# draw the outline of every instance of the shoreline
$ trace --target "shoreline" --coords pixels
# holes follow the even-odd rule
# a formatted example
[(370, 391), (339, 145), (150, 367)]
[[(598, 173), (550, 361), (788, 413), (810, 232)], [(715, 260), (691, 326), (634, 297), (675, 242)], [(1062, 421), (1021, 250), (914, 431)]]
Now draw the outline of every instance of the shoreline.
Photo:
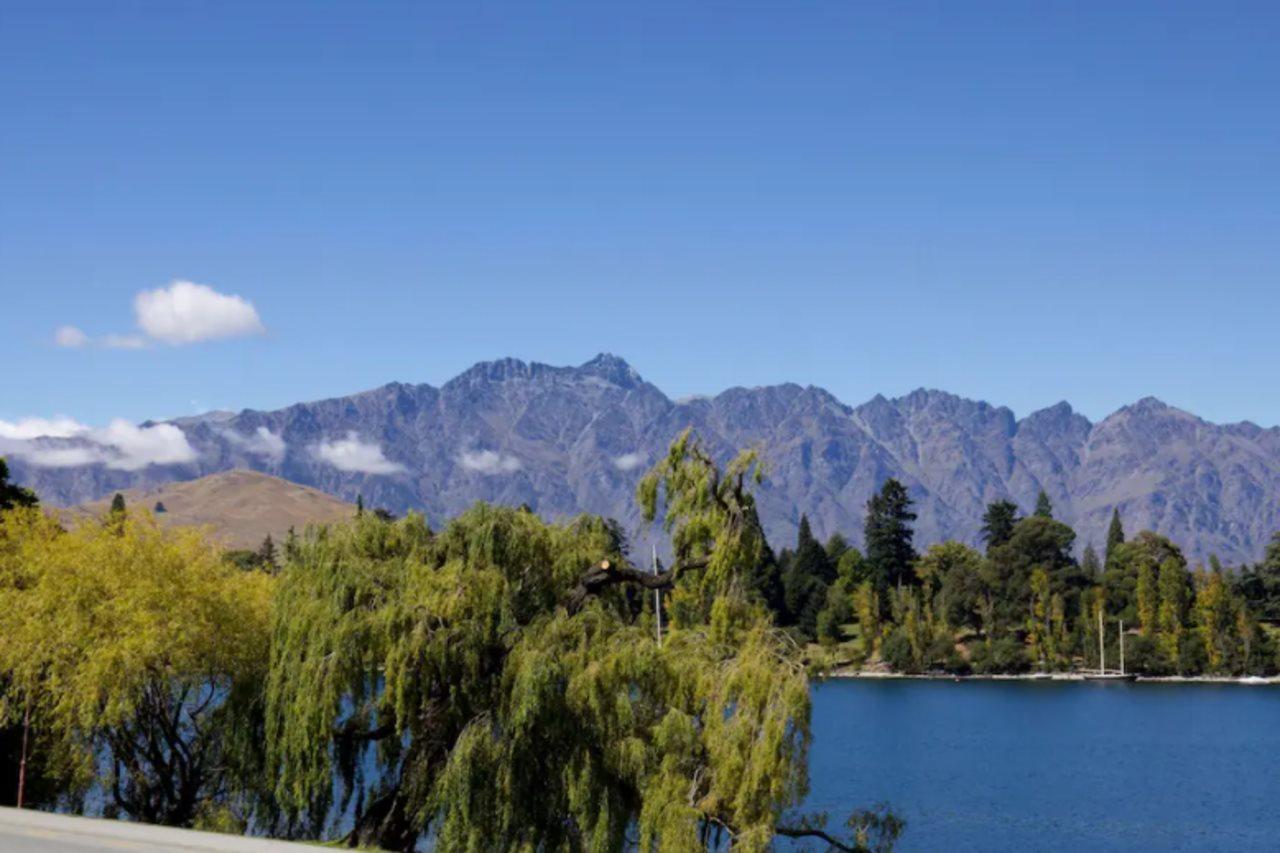
[[(819, 682), (830, 679), (901, 680), (972, 681), (1006, 681), (1094, 683), (1088, 680), (1085, 673), (1071, 672), (1004, 674), (903, 673), (885, 671), (837, 669), (815, 677)], [(1150, 676), (1136, 675), (1132, 683), (1171, 684), (1229, 684), (1243, 686), (1280, 686), (1280, 676)]]

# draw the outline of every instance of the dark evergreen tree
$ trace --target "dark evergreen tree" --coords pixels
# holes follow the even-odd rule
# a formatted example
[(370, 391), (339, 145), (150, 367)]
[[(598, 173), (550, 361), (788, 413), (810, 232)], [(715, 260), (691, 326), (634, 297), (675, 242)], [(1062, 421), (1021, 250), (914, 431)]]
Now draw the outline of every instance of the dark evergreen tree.
[(156, 514), (161, 514), (167, 512), (167, 509), (162, 501), (157, 501), (154, 506), (153, 511)]
[(357, 517), (362, 516), (364, 512), (364, 504), (362, 494), (358, 494), (357, 498), (356, 509), (356, 513)]
[(1105, 561), (1108, 566), (1110, 565), (1117, 548), (1125, 543), (1125, 536), (1118, 510), (1118, 508), (1114, 508), (1112, 517), (1108, 531), (1105, 554)]
[(1018, 506), (1010, 500), (1001, 500), (989, 504), (984, 515), (981, 533), (988, 551), (1003, 544), (1008, 541), (1018, 520)]
[(838, 566), (842, 557), (850, 548), (848, 541), (841, 533), (837, 532), (829, 537), (824, 547), (828, 558), (833, 567)]
[(1236, 583), (1237, 592), (1249, 608), (1257, 613), (1258, 618), (1271, 623), (1280, 622), (1280, 533), (1275, 533), (1267, 548), (1264, 560), (1255, 566), (1245, 567), (1240, 573)]
[(887, 589), (914, 581), (913, 565), (917, 556), (913, 546), (913, 530), (911, 524), (918, 517), (911, 509), (913, 502), (903, 484), (892, 478), (885, 481), (880, 492), (868, 501), (864, 530), (866, 557), (872, 576), (880, 589)]
[(112, 516), (122, 516), (127, 512), (125, 499), (122, 494), (116, 492), (111, 502), (109, 511)]
[(815, 637), (818, 614), (825, 604), (827, 589), (835, 577), (835, 569), (823, 547), (812, 534), (807, 516), (801, 516), (796, 549), (790, 560), (783, 582), (786, 607), (794, 623), (806, 638)]
[(5, 459), (0, 456), (0, 510), (6, 510), (18, 507), (26, 507), (35, 506), (38, 502), (36, 495), (31, 490), (9, 483), (10, 473)]
[(272, 536), (268, 533), (262, 543), (257, 553), (257, 557), (263, 568), (269, 571), (274, 571), (277, 567), (277, 557), (276, 550)]
[(1006, 629), (1017, 628), (1025, 623), (1032, 599), (1031, 576), (1034, 570), (1043, 569), (1048, 573), (1052, 592), (1062, 594), (1065, 600), (1078, 600), (1078, 592), (1087, 586), (1072, 553), (1076, 535), (1070, 527), (1056, 520), (1033, 515), (1018, 522), (1009, 541), (990, 551), (985, 580), (996, 593), (996, 615), (998, 623)]
[(1051, 500), (1044, 489), (1041, 489), (1038, 494), (1034, 515), (1038, 517), (1047, 518), (1053, 518), (1053, 512)]

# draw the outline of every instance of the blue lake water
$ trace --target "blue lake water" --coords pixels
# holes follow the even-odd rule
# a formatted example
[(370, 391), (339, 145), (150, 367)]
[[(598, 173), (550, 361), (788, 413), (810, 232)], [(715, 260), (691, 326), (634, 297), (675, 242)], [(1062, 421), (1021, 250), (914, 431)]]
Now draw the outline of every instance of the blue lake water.
[(830, 811), (832, 826), (852, 808), (885, 802), (909, 821), (899, 851), (1082, 850), (1280, 851), (1280, 687), (1204, 685), (834, 680), (815, 686), (808, 808)]

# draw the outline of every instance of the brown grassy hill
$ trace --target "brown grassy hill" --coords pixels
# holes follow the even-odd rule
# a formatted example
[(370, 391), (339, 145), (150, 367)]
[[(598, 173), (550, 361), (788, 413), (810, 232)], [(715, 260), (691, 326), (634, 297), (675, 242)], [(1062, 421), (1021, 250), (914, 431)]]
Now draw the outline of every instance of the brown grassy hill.
[[(122, 491), (127, 507), (154, 510), (157, 503), (163, 504), (165, 511), (156, 515), (164, 526), (207, 526), (212, 528), (216, 537), (229, 548), (256, 549), (268, 533), (279, 543), (293, 526), (300, 534), (307, 524), (339, 521), (351, 518), (355, 512), (354, 506), (318, 490), (264, 474), (246, 470), (232, 470), (185, 482), (172, 483), (151, 488)], [(65, 510), (74, 515), (100, 515), (108, 510), (111, 497)]]

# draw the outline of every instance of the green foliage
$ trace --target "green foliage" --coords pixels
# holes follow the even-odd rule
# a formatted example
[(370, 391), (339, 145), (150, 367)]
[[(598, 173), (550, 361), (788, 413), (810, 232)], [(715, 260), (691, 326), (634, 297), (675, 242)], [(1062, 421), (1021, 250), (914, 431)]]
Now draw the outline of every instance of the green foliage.
[(1047, 492), (1042, 489), (1038, 493), (1034, 515), (1041, 518), (1053, 518), (1052, 504)]
[(0, 456), (0, 511), (21, 507), (32, 507), (37, 505), (38, 499), (31, 490), (13, 484), (9, 482), (10, 473), (6, 460)]
[(996, 630), (1006, 630), (1024, 623), (1031, 601), (1031, 577), (1035, 568), (1043, 569), (1048, 576), (1050, 591), (1072, 599), (1085, 584), (1072, 554), (1076, 534), (1066, 525), (1051, 518), (1032, 516), (1018, 521), (1008, 541), (990, 551), (984, 580), (995, 593), (994, 617)]
[(1018, 508), (1016, 504), (1008, 500), (1002, 500), (988, 504), (983, 520), (981, 534), (988, 551), (1003, 544), (1008, 541), (1018, 520)]
[(864, 530), (866, 557), (874, 582), (883, 590), (914, 581), (913, 566), (917, 556), (913, 546), (913, 532), (911, 524), (918, 517), (911, 509), (913, 502), (902, 483), (894, 479), (884, 481), (881, 491), (868, 501)]
[(950, 541), (931, 546), (919, 560), (916, 571), (940, 621), (951, 628), (979, 630), (982, 626), (981, 615), (983, 601), (990, 592), (984, 581), (984, 561), (982, 555), (970, 547), (957, 542)]
[(796, 549), (790, 556), (783, 578), (783, 585), (787, 612), (803, 637), (811, 639), (817, 635), (817, 617), (827, 603), (828, 590), (835, 578), (835, 566), (828, 553), (812, 535), (807, 515), (801, 517)]
[(319, 827), (349, 801), (357, 812), (351, 841), (404, 849), (430, 827), (438, 849), (622, 849), (633, 830), (642, 849), (704, 848), (708, 830), (727, 830), (743, 850), (767, 849), (783, 811), (797, 804), (805, 789), (810, 694), (799, 650), (772, 622), (744, 580), (768, 553), (746, 482), (759, 472), (753, 455), (740, 456), (721, 473), (687, 432), (638, 488), (642, 510), (670, 532), (676, 562), (668, 571), (670, 624), (661, 644), (621, 587), (654, 576), (629, 566), (615, 527), (595, 517), (549, 525), (530, 512), (478, 505), (433, 535), (416, 515), (391, 524), (365, 514), (345, 525), (309, 531), (295, 546), (280, 576), (266, 699), (269, 770), (285, 824)]
[(11, 722), (30, 712), (43, 762), (75, 792), (96, 784), (111, 809), (145, 821), (190, 826), (204, 803), (227, 796), (233, 737), (249, 729), (227, 723), (245, 710), (244, 695), (260, 682), (265, 670), (270, 582), (265, 576), (247, 577), (234, 571), (196, 531), (162, 532), (149, 516), (114, 518), (111, 524), (80, 524), (68, 533), (36, 509), (0, 512), (0, 611), (6, 614), (5, 632), (0, 636), (0, 677), (7, 685), (0, 716)]
[(1273, 623), (1280, 623), (1280, 531), (1272, 537), (1266, 551), (1264, 559), (1255, 566), (1247, 566), (1241, 572), (1236, 583), (1237, 592), (1247, 603), (1250, 609), (1257, 614), (1258, 618)]
[(1109, 567), (1118, 547), (1125, 543), (1125, 536), (1118, 509), (1114, 508), (1107, 536), (1105, 554), (1105, 564)]
[(1165, 537), (1144, 530), (1131, 540), (1116, 546), (1110, 553), (1103, 579), (1106, 588), (1109, 613), (1131, 624), (1141, 623), (1143, 615), (1139, 613), (1139, 584), (1144, 571), (1151, 573), (1145, 582), (1143, 606), (1147, 608), (1148, 626), (1152, 621), (1154, 602), (1154, 574), (1165, 561), (1172, 559), (1182, 567), (1187, 563), (1179, 548)]

